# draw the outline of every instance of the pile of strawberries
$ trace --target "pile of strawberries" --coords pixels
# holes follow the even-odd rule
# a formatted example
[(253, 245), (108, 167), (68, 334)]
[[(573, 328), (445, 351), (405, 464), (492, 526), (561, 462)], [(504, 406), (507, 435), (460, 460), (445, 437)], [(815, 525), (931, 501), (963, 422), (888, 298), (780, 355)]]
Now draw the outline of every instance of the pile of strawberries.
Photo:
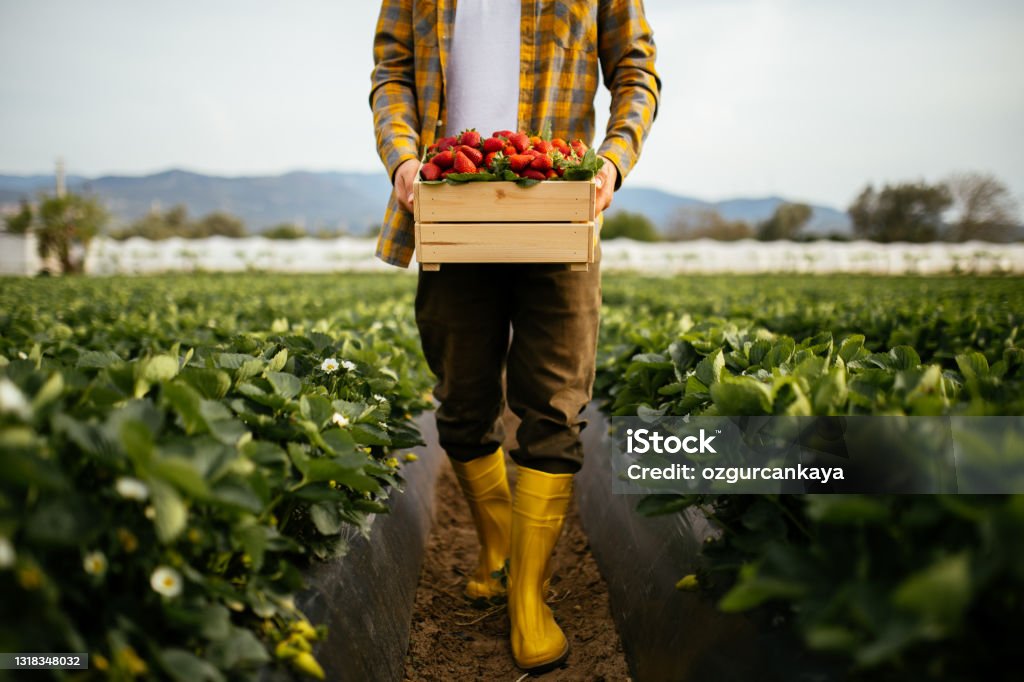
[(568, 143), (558, 138), (547, 140), (521, 132), (503, 130), (494, 132), (491, 137), (485, 139), (473, 128), (454, 136), (442, 138), (428, 147), (421, 173), (422, 181), (443, 180), (454, 174), (488, 174), (502, 180), (526, 179), (539, 181), (563, 176), (566, 170), (580, 167), (589, 148), (581, 139)]

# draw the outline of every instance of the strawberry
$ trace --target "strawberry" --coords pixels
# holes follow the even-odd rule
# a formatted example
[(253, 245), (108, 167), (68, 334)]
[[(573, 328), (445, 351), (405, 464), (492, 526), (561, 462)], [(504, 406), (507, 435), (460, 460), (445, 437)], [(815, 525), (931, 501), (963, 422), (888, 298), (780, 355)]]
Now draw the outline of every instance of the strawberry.
[(442, 169), (447, 169), (451, 168), (454, 161), (453, 152), (450, 150), (444, 150), (435, 155), (430, 161)]
[(504, 130), (496, 131), (492, 134), (492, 137), (497, 138), (508, 138), (515, 133), (512, 132), (514, 131)]
[(540, 144), (544, 140), (539, 136), (535, 135), (529, 137), (530, 144), (535, 147)]
[(437, 151), (437, 143), (435, 142), (428, 146), (427, 151), (429, 153), (433, 153)]
[(551, 142), (552, 147), (556, 149), (564, 155), (567, 156), (571, 155), (571, 150), (569, 146), (563, 139), (559, 138), (553, 138)]
[(449, 149), (457, 143), (457, 137), (444, 137), (437, 141), (437, 147), (438, 151), (445, 151)]
[(553, 148), (552, 144), (544, 140), (540, 140), (536, 143), (534, 143), (534, 148), (543, 154), (548, 154)]
[(518, 151), (514, 145), (510, 144), (506, 144), (502, 152), (507, 156), (511, 156), (518, 153)]
[(443, 172), (441, 168), (433, 163), (428, 162), (423, 165), (420, 172), (423, 180), (430, 181), (438, 180)]
[(525, 154), (515, 154), (508, 157), (511, 170), (518, 173), (527, 168), (533, 160), (533, 157)]
[(522, 177), (527, 178), (538, 180), (545, 180), (546, 178), (545, 174), (539, 171), (531, 169), (528, 169), (522, 172)]
[[(498, 151), (493, 151), (488, 153), (487, 153), (484, 159), (484, 165), (489, 168), (491, 167), (494, 160), (500, 152)], [(492, 137), (488, 139), (493, 139)]]
[(467, 156), (470, 161), (476, 166), (480, 165), (483, 160), (483, 153), (474, 147), (466, 145), (462, 145), (457, 149)]
[(530, 168), (545, 173), (552, 168), (552, 163), (551, 158), (545, 155), (541, 155), (534, 158), (530, 165)]
[(444, 170), (441, 174), (441, 178), (443, 179), (454, 172), (455, 172), (453, 168), (451, 168)]
[(510, 143), (515, 147), (517, 152), (521, 153), (530, 147), (530, 138), (524, 133), (518, 132), (520, 133), (515, 133), (508, 138)]
[(453, 168), (456, 173), (474, 173), (478, 170), (476, 167), (463, 151), (456, 151), (454, 159)]
[(505, 147), (504, 141), (498, 138), (492, 137), (484, 140), (482, 145), (483, 147), (483, 151), (487, 153), (492, 153), (500, 151)]
[(559, 175), (556, 171), (554, 168), (550, 169), (546, 172), (546, 178), (549, 179), (556, 177), (559, 177)]
[(473, 147), (479, 146), (481, 141), (481, 134), (474, 129), (470, 129), (462, 132), (459, 138), (459, 143), (466, 146)]
[(576, 155), (582, 158), (585, 154), (588, 148), (586, 144), (582, 140), (578, 139), (571, 143), (571, 146)]

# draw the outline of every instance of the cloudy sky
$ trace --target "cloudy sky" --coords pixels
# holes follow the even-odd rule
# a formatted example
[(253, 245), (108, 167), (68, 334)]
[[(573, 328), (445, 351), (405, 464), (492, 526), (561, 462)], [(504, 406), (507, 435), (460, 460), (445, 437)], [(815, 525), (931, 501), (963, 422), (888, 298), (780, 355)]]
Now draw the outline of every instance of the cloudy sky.
[[(933, 181), (959, 170), (987, 171), (1003, 179), (1024, 205), (1024, 2), (1013, 0), (871, 0), (828, 2), (819, 0), (647, 0), (646, 7), (659, 49), (658, 66), (664, 82), (663, 105), (643, 156), (629, 182), (712, 199), (773, 194), (845, 207), (866, 183), (922, 179)], [(65, 156), (70, 172), (87, 175), (145, 173), (174, 167), (228, 175), (275, 173), (297, 169), (379, 170), (367, 97), (376, 3), (350, 0), (139, 2), (135, 0), (0, 0), (0, 173), (49, 172), (57, 155)]]

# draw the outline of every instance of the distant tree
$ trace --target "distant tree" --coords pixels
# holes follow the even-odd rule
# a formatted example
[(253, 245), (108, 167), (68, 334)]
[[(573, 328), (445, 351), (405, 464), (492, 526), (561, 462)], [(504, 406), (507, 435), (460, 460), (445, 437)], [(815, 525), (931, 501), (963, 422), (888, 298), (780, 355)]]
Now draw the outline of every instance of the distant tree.
[(1019, 220), (1016, 203), (1006, 185), (990, 174), (980, 173), (962, 173), (951, 176), (946, 182), (953, 200), (953, 207), (957, 217), (952, 227), (951, 239), (961, 241), (974, 239), (1000, 242), (1009, 240)]
[(771, 217), (757, 225), (757, 238), (763, 241), (784, 240), (791, 240), (797, 237), (800, 232), (810, 219), (812, 215), (812, 207), (802, 203), (782, 203), (776, 209)]
[(659, 241), (661, 237), (654, 225), (648, 217), (642, 214), (619, 210), (605, 217), (600, 236), (602, 240), (608, 240), (620, 238), (626, 238), (638, 241), (652, 242)]
[(671, 221), (668, 234), (670, 239), (683, 241), (706, 238), (722, 241), (735, 241), (754, 237), (754, 232), (749, 223), (741, 220), (730, 221), (724, 218), (717, 210), (709, 208), (697, 209), (682, 208), (677, 210)]
[(943, 227), (942, 215), (953, 203), (950, 193), (945, 185), (930, 185), (922, 182), (887, 185), (878, 193), (869, 184), (848, 209), (854, 232), (859, 237), (881, 242), (905, 241), (910, 242), (926, 242), (938, 239)]
[(23, 198), (20, 202), (19, 212), (5, 217), (6, 228), (9, 232), (17, 234), (23, 234), (31, 230), (33, 225), (34, 215), (31, 204), (28, 200)]
[(240, 238), (246, 236), (246, 230), (243, 222), (235, 216), (222, 212), (214, 212), (205, 216), (194, 224), (191, 230), (192, 236), (198, 238), (213, 236), (222, 236), (234, 238)]
[(196, 221), (190, 220), (186, 206), (178, 204), (163, 212), (152, 210), (122, 230), (112, 232), (111, 237), (118, 239), (137, 237), (158, 241), (175, 237), (192, 239), (212, 236), (243, 237), (247, 233), (244, 224), (238, 217), (222, 212), (213, 212)]
[(93, 237), (101, 231), (109, 219), (109, 215), (103, 206), (94, 198), (68, 193), (61, 197), (44, 195), (41, 199), (32, 226), (37, 236), (39, 256), (44, 259), (52, 255), (56, 256), (64, 273), (81, 271), (83, 263), (73, 259), (74, 246), (86, 247)]
[(300, 226), (290, 223), (281, 223), (266, 230), (261, 233), (263, 237), (270, 239), (275, 239), (290, 240), (303, 238), (307, 236), (306, 231)]

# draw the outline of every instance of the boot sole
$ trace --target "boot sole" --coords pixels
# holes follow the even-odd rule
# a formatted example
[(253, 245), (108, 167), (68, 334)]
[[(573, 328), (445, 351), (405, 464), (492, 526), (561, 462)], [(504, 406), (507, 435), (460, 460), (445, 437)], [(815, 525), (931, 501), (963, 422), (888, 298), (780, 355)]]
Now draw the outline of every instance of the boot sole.
[(561, 667), (564, 665), (570, 653), (570, 645), (567, 639), (565, 649), (559, 656), (551, 661), (527, 667), (516, 661), (517, 668), (524, 672), (532, 674), (542, 674)]

